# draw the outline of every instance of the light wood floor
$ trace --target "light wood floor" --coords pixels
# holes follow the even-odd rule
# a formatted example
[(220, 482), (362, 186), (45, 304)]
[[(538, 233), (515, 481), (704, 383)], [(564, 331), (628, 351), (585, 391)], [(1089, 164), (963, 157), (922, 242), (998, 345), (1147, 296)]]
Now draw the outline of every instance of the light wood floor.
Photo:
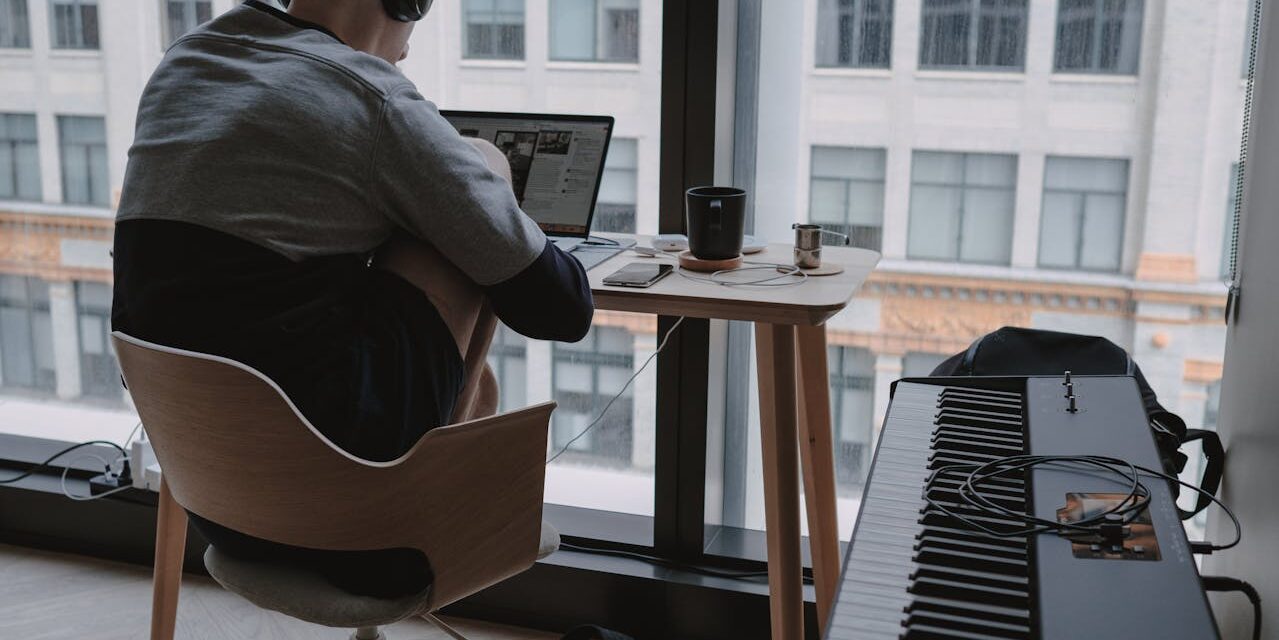
[[(151, 574), (148, 568), (0, 544), (0, 638), (28, 640), (140, 640), (148, 636)], [(184, 640), (345, 640), (351, 632), (317, 626), (261, 609), (221, 588), (209, 578), (185, 575), (179, 602), (177, 638)], [(558, 635), (459, 619), (446, 620), (471, 640), (550, 640)], [(425, 621), (411, 619), (384, 629), (390, 640), (443, 640), (447, 637)]]

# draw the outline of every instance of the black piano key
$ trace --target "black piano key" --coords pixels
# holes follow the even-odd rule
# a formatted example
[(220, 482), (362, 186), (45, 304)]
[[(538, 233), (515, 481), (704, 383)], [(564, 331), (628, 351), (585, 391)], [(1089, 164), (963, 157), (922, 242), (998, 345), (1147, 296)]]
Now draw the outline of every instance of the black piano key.
[(999, 606), (1028, 609), (1029, 605), (1028, 591), (1024, 589), (1013, 589), (997, 587), (929, 575), (919, 575), (911, 583), (908, 592), (912, 594), (943, 597), (955, 600), (967, 600)]
[(1026, 609), (1001, 607), (983, 603), (977, 603), (969, 601), (962, 601), (932, 596), (916, 596), (906, 608), (908, 614), (918, 611), (929, 611), (954, 614), (966, 614), (974, 617), (1011, 624), (1029, 626), (1031, 622), (1031, 612)]
[(921, 611), (908, 616), (906, 624), (907, 629), (920, 625), (938, 626), (953, 630), (964, 631), (975, 633), (989, 634), (995, 637), (1014, 639), (1026, 638), (1030, 633), (1030, 625), (1018, 624), (1011, 624), (982, 618), (961, 613), (946, 613), (926, 611)]
[(912, 575), (913, 580), (930, 577), (942, 580), (952, 580), (973, 587), (979, 586), (1023, 592), (1028, 593), (1029, 585), (1026, 571), (1021, 571), (1021, 575), (1000, 573), (991, 571), (991, 567), (983, 567), (979, 569), (971, 569), (943, 564), (935, 564), (917, 561), (915, 571)]
[(928, 546), (919, 550), (912, 559), (919, 564), (949, 566), (957, 568), (1024, 577), (1027, 576), (1029, 564), (1026, 558), (1011, 558), (990, 554), (980, 554), (942, 547)]
[(908, 628), (902, 637), (909, 640), (1004, 640), (999, 636), (949, 629), (940, 626), (919, 624)]

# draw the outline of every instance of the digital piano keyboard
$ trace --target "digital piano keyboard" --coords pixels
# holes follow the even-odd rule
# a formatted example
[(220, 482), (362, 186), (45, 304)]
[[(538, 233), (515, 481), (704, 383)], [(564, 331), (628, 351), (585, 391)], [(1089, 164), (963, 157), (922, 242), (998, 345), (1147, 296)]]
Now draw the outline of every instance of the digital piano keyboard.
[[(1100, 640), (1106, 638), (1218, 638), (1218, 634), (1167, 482), (1154, 478), (1142, 478), (1150, 496), (1148, 506), (1119, 533), (1111, 528), (1109, 538), (1067, 537), (1054, 530), (1009, 538), (986, 534), (947, 514), (946, 510), (1007, 533), (1010, 524), (951, 505), (948, 492), (956, 486), (938, 479), (931, 484), (932, 505), (923, 497), (931, 468), (956, 463), (976, 464), (1012, 455), (1108, 456), (1155, 469), (1162, 468), (1135, 382), (1130, 376), (1070, 378), (1073, 400), (1063, 392), (1068, 375), (1051, 377), (906, 379), (895, 383), (827, 629), (828, 639), (1027, 638)], [(990, 480), (988, 491), (1004, 508), (1062, 522), (1107, 510), (1131, 491), (1113, 476), (1063, 464), (1031, 468), (1021, 475)]]

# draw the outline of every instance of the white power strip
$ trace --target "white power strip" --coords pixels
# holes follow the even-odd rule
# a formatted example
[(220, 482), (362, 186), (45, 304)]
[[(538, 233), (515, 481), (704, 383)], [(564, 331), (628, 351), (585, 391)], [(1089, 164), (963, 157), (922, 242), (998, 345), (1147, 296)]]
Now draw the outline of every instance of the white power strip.
[(161, 471), (145, 429), (142, 429), (138, 438), (132, 442), (129, 454), (129, 461), (132, 471), (134, 488), (159, 492), (160, 487)]

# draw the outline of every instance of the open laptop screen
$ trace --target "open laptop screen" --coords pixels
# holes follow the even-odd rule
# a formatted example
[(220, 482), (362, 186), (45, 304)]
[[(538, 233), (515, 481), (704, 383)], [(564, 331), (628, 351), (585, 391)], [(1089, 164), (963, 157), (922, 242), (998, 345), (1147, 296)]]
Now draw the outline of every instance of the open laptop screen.
[(491, 142), (505, 154), (511, 166), (514, 191), (522, 209), (549, 235), (586, 237), (589, 231), (614, 121), (612, 117), (449, 111), (441, 111), (442, 115), (464, 136), (481, 138)]

